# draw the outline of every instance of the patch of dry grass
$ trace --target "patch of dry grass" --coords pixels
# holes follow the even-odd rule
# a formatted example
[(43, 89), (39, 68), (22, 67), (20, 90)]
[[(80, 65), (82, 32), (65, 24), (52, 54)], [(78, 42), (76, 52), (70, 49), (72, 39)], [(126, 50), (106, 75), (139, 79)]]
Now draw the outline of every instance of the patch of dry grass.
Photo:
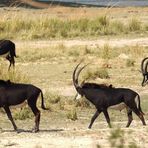
[[(85, 15), (77, 15), (74, 13), (79, 10), (72, 8), (59, 10), (50, 8), (56, 14), (51, 16), (51, 11), (49, 14), (48, 10), (35, 10), (37, 11), (31, 10), (27, 11), (23, 9), (18, 9), (18, 11), (13, 11), (14, 15), (8, 11), (4, 10), (0, 10), (2, 19), (0, 21), (0, 37), (3, 38), (20, 39), (25, 40), (40, 39), (44, 39), (67, 38), (74, 38), (83, 37), (83, 38), (103, 36), (109, 36), (111, 35), (122, 36), (126, 34), (132, 35), (138, 32), (143, 35), (147, 35), (147, 23), (143, 22), (143, 17), (140, 13), (142, 10), (137, 9), (137, 12), (134, 7), (133, 9), (134, 15), (129, 15), (133, 10), (124, 9), (126, 10), (125, 16), (126, 15), (126, 22), (123, 15), (122, 17), (120, 12), (119, 16), (117, 16), (113, 13), (113, 16), (110, 14), (115, 11), (111, 9), (102, 9), (104, 8), (99, 9), (95, 8), (83, 10), (82, 7), (81, 13)], [(92, 17), (92, 12), (98, 11), (100, 13), (95, 14), (95, 17)], [(72, 16), (71, 18), (72, 13), (75, 14), (76, 16), (74, 20)], [(143, 14), (145, 14), (146, 8), (143, 9)], [(72, 12), (67, 16), (67, 13), (70, 11)], [(123, 20), (119, 19), (120, 15)], [(136, 18), (134, 14), (138, 15), (139, 14)], [(65, 13), (65, 16), (61, 16)], [(89, 15), (87, 13), (91, 13)], [(86, 10), (86, 14), (85, 13)]]

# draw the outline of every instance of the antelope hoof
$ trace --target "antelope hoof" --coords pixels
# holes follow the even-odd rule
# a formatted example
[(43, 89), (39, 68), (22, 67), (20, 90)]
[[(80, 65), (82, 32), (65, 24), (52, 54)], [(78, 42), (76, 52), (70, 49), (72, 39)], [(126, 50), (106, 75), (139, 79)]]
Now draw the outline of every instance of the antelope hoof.
[(24, 132), (24, 130), (22, 129), (17, 129), (16, 131), (18, 134), (22, 132)]
[(32, 133), (35, 133), (39, 131), (40, 130), (36, 127), (32, 129)]

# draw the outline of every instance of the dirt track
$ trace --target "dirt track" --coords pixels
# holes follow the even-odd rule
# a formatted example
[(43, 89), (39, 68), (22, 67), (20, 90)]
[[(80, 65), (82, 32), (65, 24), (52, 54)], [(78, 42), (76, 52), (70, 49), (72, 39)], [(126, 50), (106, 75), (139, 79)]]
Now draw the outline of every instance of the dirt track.
[(71, 46), (77, 46), (81, 45), (92, 46), (103, 46), (104, 44), (108, 44), (112, 47), (116, 47), (133, 46), (137, 45), (142, 46), (148, 46), (148, 38), (144, 37), (144, 38), (127, 39), (106, 39), (84, 40), (57, 40), (41, 41), (32, 41), (16, 42), (18, 47), (18, 48), (23, 46), (22, 45), (26, 44), (31, 47), (33, 48), (38, 47), (48, 47), (49, 45), (53, 46), (53, 45), (57, 46), (56, 45), (62, 44), (68, 47)]
[[(23, 132), (19, 134), (12, 132), (6, 131), (0, 134), (2, 138), (1, 137), (0, 144), (0, 148), (6, 147), (17, 148), (29, 148), (27, 147), (34, 148), (78, 148), (94, 148), (98, 146), (96, 145), (99, 145), (103, 147), (110, 147), (110, 143), (108, 139), (109, 136), (112, 130), (107, 127), (103, 126), (105, 127), (97, 130), (95, 126), (92, 130), (90, 130), (77, 128), (65, 129), (58, 129), (42, 130), (38, 133), (30, 133), (29, 131)], [(135, 143), (136, 145), (141, 147), (143, 148), (147, 148), (148, 144), (148, 140), (147, 138), (148, 134), (147, 132), (148, 128), (146, 127), (141, 126), (141, 122), (133, 122), (132, 126), (128, 129), (124, 128), (121, 129), (124, 130), (124, 145), (127, 146), (131, 143)], [(105, 125), (106, 125), (106, 122), (101, 122), (100, 124)], [(124, 122), (120, 123), (119, 121), (118, 123), (113, 123), (123, 125)], [(97, 126), (100, 126), (98, 122)]]

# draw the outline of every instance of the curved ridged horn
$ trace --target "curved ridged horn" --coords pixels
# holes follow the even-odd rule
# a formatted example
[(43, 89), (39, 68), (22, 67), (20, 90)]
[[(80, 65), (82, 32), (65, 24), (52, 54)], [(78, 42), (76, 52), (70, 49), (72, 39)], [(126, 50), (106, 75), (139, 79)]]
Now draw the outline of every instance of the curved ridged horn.
[(85, 65), (81, 68), (79, 70), (76, 75), (76, 81), (79, 86), (78, 80), (78, 76), (79, 78), (80, 73), (84, 68), (90, 64), (91, 63), (89, 63)]
[(144, 71), (145, 69), (145, 74), (147, 74), (148, 76), (147, 68), (148, 70), (148, 60), (145, 65)]
[(147, 70), (148, 66), (148, 60), (145, 65), (145, 69), (144, 67), (145, 72), (143, 76), (144, 78), (143, 79), (142, 86), (145, 86), (147, 84), (148, 80), (148, 74)]
[(81, 61), (75, 68), (73, 74), (73, 83), (75, 87), (78, 87), (78, 83), (75, 78), (76, 72), (76, 71), (78, 67), (81, 63)]
[(145, 70), (147, 66), (144, 68), (144, 63), (148, 58), (148, 57), (147, 57), (143, 59), (141, 63), (141, 70), (142, 74), (145, 74), (146, 71)]
[(85, 65), (81, 68), (77, 71), (79, 72), (76, 72), (79, 66), (82, 62), (80, 62), (75, 68), (73, 74), (73, 83), (76, 88), (79, 87), (78, 78), (80, 74), (80, 73), (89, 63)]

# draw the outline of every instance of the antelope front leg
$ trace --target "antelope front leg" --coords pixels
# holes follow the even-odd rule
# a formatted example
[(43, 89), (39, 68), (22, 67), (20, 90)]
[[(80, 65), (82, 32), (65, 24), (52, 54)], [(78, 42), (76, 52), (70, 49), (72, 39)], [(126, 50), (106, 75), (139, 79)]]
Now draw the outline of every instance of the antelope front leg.
[(4, 109), (8, 117), (8, 118), (11, 122), (15, 131), (18, 131), (17, 127), (12, 117), (11, 112), (8, 106), (5, 106)]

